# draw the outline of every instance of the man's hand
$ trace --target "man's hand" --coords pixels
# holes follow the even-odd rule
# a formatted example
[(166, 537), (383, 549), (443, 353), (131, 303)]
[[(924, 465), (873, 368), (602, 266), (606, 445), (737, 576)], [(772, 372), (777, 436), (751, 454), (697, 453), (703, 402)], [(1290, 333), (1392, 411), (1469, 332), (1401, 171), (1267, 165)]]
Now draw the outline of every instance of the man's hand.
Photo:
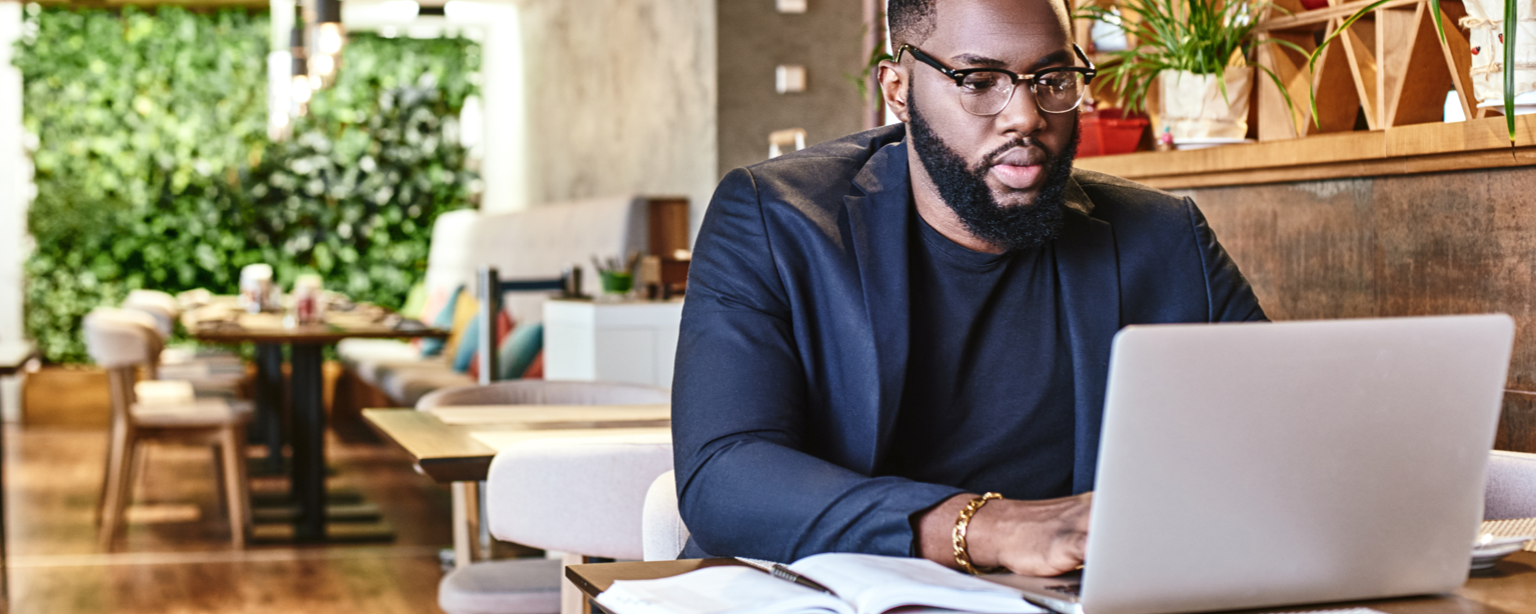
[[(978, 567), (1004, 567), (1015, 573), (1034, 576), (1053, 576), (1071, 571), (1083, 563), (1092, 492), (1070, 497), (1039, 501), (991, 500), (974, 514), (967, 529), (967, 548), (972, 564)], [(957, 569), (951, 533), (959, 513), (976, 495), (961, 494), (944, 501), (924, 514), (918, 523), (920, 556)]]

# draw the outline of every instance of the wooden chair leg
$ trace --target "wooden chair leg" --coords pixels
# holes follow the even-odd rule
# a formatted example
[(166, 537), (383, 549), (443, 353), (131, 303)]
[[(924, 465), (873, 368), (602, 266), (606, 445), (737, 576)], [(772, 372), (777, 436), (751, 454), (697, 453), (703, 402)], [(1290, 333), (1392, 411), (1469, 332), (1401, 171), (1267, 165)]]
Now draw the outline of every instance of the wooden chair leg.
[(109, 443), (106, 466), (103, 474), (101, 492), (96, 503), (94, 521), (98, 527), (102, 526), (106, 509), (117, 490), (116, 480), (121, 479), (122, 467), (126, 454), (124, 445), (127, 438), (126, 426), (119, 424), (112, 424), (109, 433)]
[(132, 486), (136, 477), (135, 471), (142, 453), (135, 437), (124, 428), (122, 447), (123, 453), (114, 464), (112, 486), (108, 493), (108, 500), (105, 504), (102, 525), (99, 530), (99, 543), (103, 551), (110, 551), (118, 530), (125, 522), (125, 514), (132, 491)]
[(228, 517), (230, 513), (226, 495), (227, 489), (226, 471), (222, 449), (223, 444), (221, 436), (219, 442), (210, 446), (213, 463), (212, 463), (215, 488), (216, 507), (220, 516)]
[(231, 426), (222, 430), (220, 446), (223, 456), (222, 462), (224, 474), (223, 481), (233, 546), (237, 549), (243, 549), (245, 545), (249, 512), (249, 500), (246, 492), (247, 488), (243, 443), (244, 433), (242, 428)]
[(590, 558), (582, 555), (566, 553), (562, 558), (561, 577), (561, 614), (592, 614), (591, 603), (579, 588), (565, 578), (564, 568), (573, 565), (587, 564)]

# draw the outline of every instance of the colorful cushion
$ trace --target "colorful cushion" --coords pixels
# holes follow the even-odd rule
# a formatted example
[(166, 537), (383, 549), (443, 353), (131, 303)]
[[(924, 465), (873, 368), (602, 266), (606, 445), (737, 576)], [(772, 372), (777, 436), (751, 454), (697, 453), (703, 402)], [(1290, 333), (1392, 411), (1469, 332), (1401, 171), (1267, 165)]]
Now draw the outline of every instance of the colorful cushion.
[(451, 366), (455, 372), (466, 373), (475, 361), (478, 345), (481, 335), (480, 331), (482, 318), (477, 315), (470, 322), (464, 330), (452, 356)]
[[(496, 347), (500, 347), (512, 332), (514, 325), (511, 316), (504, 310), (497, 315)], [(469, 363), (467, 374), (479, 381), (479, 376), (481, 363), (478, 345), (479, 341), (478, 330), (476, 336), (470, 343), (474, 345), (473, 355)]]
[(413, 319), (419, 319), (423, 314), (427, 297), (427, 290), (424, 282), (418, 282), (409, 291), (406, 300), (398, 312), (403, 317)]
[(478, 313), (479, 309), (478, 300), (466, 290), (461, 292), (455, 303), (452, 313), (452, 323), (449, 336), (443, 347), (443, 355), (452, 360), (457, 356), (458, 347), (464, 343), (466, 330), (472, 324)]
[(537, 355), (541, 352), (543, 339), (542, 335), (543, 327), (541, 321), (516, 327), (503, 341), (498, 350), (498, 362), (499, 370), (497, 381), (523, 378)]
[(544, 379), (544, 353), (540, 350), (526, 371), (522, 374), (522, 379)]
[[(466, 292), (465, 286), (461, 285), (451, 293), (441, 308), (435, 310), (430, 316), (432, 320), (432, 326), (439, 329), (450, 329), (454, 323), (453, 317), (459, 297)], [(422, 341), (421, 352), (423, 356), (434, 356), (442, 353), (446, 342), (440, 338), (429, 338)], [(422, 316), (427, 317), (425, 312), (432, 310), (430, 305)]]

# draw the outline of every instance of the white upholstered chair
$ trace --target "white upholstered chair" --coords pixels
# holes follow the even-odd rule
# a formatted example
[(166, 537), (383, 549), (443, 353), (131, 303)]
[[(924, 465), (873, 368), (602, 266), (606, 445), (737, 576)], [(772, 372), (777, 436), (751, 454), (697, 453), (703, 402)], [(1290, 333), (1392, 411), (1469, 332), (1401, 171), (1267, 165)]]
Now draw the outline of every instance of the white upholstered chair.
[(652, 435), (616, 435), (523, 441), (500, 451), (492, 462), (487, 483), (488, 520), (491, 533), (501, 539), (566, 554), (562, 561), (547, 559), (516, 559), (478, 563), (452, 571), (439, 585), (439, 606), (449, 614), (570, 614), (583, 611), (584, 597), (563, 578), (563, 564), (579, 564), (592, 557), (632, 560), (642, 559), (641, 517), (647, 491), (657, 476), (672, 469), (671, 436), (665, 432)]
[[(416, 405), (417, 410), (428, 410), (438, 407), (473, 405), (625, 405), (670, 403), (670, 389), (632, 384), (593, 382), (550, 381), (533, 379), (505, 381), (482, 385), (459, 386), (437, 390), (423, 396)], [(479, 557), (479, 552), (490, 544), (482, 544), (479, 534), (481, 501), (480, 482), (454, 482), (451, 486), (453, 491), (455, 556), (457, 566), (462, 567)]]
[(84, 322), (86, 345), (93, 360), (108, 372), (112, 415), (107, 468), (98, 505), (100, 525), (99, 539), (103, 548), (108, 550), (122, 524), (134, 481), (143, 442), (172, 442), (208, 445), (215, 447), (215, 476), (221, 484), (235, 548), (243, 547), (249, 519), (249, 500), (246, 491), (244, 427), (249, 418), (249, 406), (220, 399), (174, 398), (157, 402), (140, 402), (135, 383), (140, 367), (153, 374), (162, 345), (161, 337), (140, 311), (102, 308), (90, 312)]
[(670, 389), (633, 384), (594, 382), (536, 380), (513, 380), (483, 385), (455, 387), (435, 391), (424, 396), (416, 404), (417, 409), (424, 410), (442, 406), (471, 405), (626, 405), (671, 403)]

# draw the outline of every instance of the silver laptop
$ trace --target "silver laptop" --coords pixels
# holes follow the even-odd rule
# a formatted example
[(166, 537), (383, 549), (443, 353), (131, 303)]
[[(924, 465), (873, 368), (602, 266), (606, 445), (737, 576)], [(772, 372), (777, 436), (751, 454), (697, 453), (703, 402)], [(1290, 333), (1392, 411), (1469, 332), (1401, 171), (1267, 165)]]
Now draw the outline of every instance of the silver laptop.
[(1121, 331), (1114, 340), (1085, 566), (1080, 574), (1054, 578), (988, 577), (1026, 590), (1035, 602), (1059, 611), (1092, 614), (1146, 614), (1237, 609), (1451, 592), (1466, 582), (1473, 543), (1481, 518), (1487, 459), (1494, 439), (1514, 333), (1514, 322), (1505, 314), (1247, 324), (1133, 326)]

